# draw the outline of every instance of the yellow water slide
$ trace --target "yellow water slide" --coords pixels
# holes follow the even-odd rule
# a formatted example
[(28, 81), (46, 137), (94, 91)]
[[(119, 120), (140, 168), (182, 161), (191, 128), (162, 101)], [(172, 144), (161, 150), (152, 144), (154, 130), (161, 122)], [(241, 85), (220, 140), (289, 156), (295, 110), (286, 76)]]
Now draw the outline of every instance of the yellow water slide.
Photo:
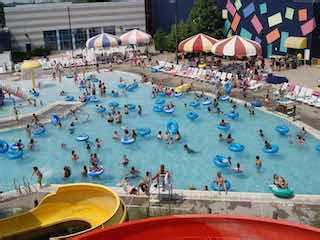
[(124, 222), (126, 218), (126, 210), (124, 205), (116, 193), (104, 186), (93, 184), (82, 184), (70, 184), (59, 186), (55, 192), (51, 193), (44, 197), (37, 207), (23, 214), (3, 219), (0, 219), (0, 239), (48, 239), (54, 237), (65, 239), (100, 227)]
[(181, 92), (185, 92), (191, 89), (192, 85), (191, 83), (188, 83), (181, 85), (175, 88), (175, 92), (179, 93)]

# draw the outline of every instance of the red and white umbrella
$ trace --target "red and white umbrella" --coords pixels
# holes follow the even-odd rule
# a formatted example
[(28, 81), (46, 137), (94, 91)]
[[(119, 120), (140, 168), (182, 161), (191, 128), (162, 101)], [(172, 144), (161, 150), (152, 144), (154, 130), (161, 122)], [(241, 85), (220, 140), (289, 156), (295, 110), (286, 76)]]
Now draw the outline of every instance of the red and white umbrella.
[(236, 35), (220, 41), (213, 45), (212, 49), (212, 53), (219, 56), (232, 56), (240, 58), (254, 56), (261, 56), (262, 54), (262, 50), (260, 44), (254, 41), (242, 38), (242, 37)]
[(134, 29), (120, 36), (120, 38), (123, 46), (124, 45), (137, 45), (141, 46), (142, 45), (149, 45), (152, 39), (151, 35), (148, 34), (142, 31), (135, 29)]
[(213, 46), (218, 40), (207, 35), (201, 33), (194, 36), (188, 38), (179, 43), (178, 48), (179, 51), (182, 52), (196, 53), (197, 52), (210, 52)]

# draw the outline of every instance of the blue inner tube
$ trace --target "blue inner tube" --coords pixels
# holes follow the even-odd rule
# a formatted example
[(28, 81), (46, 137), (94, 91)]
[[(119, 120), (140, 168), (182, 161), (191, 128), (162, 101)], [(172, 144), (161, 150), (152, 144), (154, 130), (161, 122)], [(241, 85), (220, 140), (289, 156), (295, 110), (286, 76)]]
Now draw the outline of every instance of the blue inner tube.
[(161, 105), (154, 105), (153, 107), (153, 111), (156, 112), (162, 112), (163, 110), (163, 106)]
[(126, 144), (131, 144), (136, 140), (133, 138), (127, 138), (123, 137), (122, 139), (121, 137), (121, 143)]
[(179, 97), (183, 95), (183, 93), (181, 92), (179, 93), (175, 92), (174, 95), (175, 97)]
[(124, 89), (128, 86), (126, 84), (120, 83), (119, 85), (118, 83), (118, 88), (120, 89)]
[(226, 114), (229, 118), (234, 120), (239, 118), (239, 113), (237, 112), (230, 112)]
[(119, 105), (119, 103), (115, 101), (111, 101), (109, 104), (109, 106), (113, 108), (117, 108)]
[(91, 96), (89, 101), (91, 102), (95, 102), (93, 103), (98, 102), (101, 100), (99, 98), (93, 95), (94, 96)]
[(165, 113), (173, 113), (175, 110), (175, 108), (172, 108), (168, 109), (164, 107), (163, 110)]
[(55, 114), (54, 113), (51, 117), (51, 123), (54, 125), (56, 125), (60, 123), (60, 118)]
[(169, 120), (167, 123), (166, 127), (168, 132), (172, 134), (175, 134), (179, 131), (179, 127), (178, 123), (174, 120)]
[(220, 96), (219, 100), (222, 101), (227, 101), (231, 98), (227, 95), (223, 95), (225, 96)]
[(158, 95), (162, 97), (165, 97), (166, 96), (165, 92), (161, 91), (157, 93), (159, 94)]
[(283, 124), (284, 125), (280, 125), (276, 126), (275, 130), (281, 135), (285, 135), (289, 133), (290, 130), (288, 126)]
[(89, 138), (89, 136), (85, 134), (83, 134), (76, 137), (77, 142), (78, 141), (87, 141)]
[(127, 91), (131, 92), (137, 88), (138, 86), (138, 84), (136, 83), (131, 83), (133, 84), (129, 84), (126, 88)]
[(138, 128), (137, 130), (136, 128), (137, 135), (141, 136), (145, 136), (150, 134), (151, 133), (151, 129), (149, 128)]
[[(11, 145), (10, 144), (9, 150), (18, 150), (17, 144), (16, 143)], [(21, 144), (21, 145), (20, 149), (24, 149), (24, 144)]]
[(262, 107), (262, 102), (258, 100), (253, 100), (255, 101), (251, 101), (251, 104), (256, 107)]
[(91, 77), (91, 79), (90, 80), (95, 83), (99, 82), (99, 79), (95, 78), (96, 77)]
[(106, 112), (106, 108), (102, 106), (99, 106), (96, 110), (97, 113), (102, 113)]
[(104, 168), (100, 166), (100, 170), (96, 171), (88, 170), (88, 175), (94, 177), (95, 176), (99, 176), (100, 175), (104, 172)]
[(79, 89), (85, 89), (86, 87), (86, 85), (84, 84), (80, 84), (79, 87)]
[[(218, 191), (218, 189), (216, 184), (213, 180), (211, 183), (211, 189), (215, 191)], [(225, 180), (224, 183), (225, 181), (225, 185), (228, 191), (229, 190), (231, 189), (231, 184), (229, 180)], [(220, 186), (219, 189), (221, 191), (225, 191), (224, 187), (222, 186)]]
[(209, 100), (202, 101), (202, 105), (209, 105), (213, 102), (212, 101), (208, 99)]
[(315, 148), (316, 151), (320, 152), (320, 144), (317, 144)]
[(18, 150), (9, 149), (6, 154), (9, 159), (17, 159), (22, 157), (23, 153), (23, 152), (22, 150), (18, 151)]
[(232, 89), (232, 85), (230, 83), (226, 83), (224, 86), (224, 90), (225, 94), (229, 95), (230, 94)]
[(159, 105), (163, 105), (165, 102), (165, 100), (161, 98), (157, 98), (155, 101), (155, 104)]
[(127, 106), (130, 111), (134, 111), (136, 109), (136, 105), (134, 104), (129, 104), (131, 103), (127, 104)]
[(2, 140), (0, 140), (0, 153), (4, 153), (8, 151), (9, 147), (8, 143), (6, 141)]
[(226, 124), (223, 126), (219, 124), (218, 123), (217, 128), (220, 130), (226, 131), (230, 130), (231, 126), (230, 124)]
[(43, 127), (38, 127), (32, 130), (32, 134), (38, 136), (44, 133), (45, 133), (46, 129)]
[(229, 150), (235, 152), (241, 152), (245, 149), (244, 145), (243, 145), (239, 143), (231, 143), (229, 146)]
[(268, 149), (264, 147), (263, 150), (265, 153), (277, 153), (279, 150), (279, 146), (275, 144), (270, 145), (273, 147), (270, 149)]
[(197, 120), (195, 119), (199, 118), (199, 114), (195, 112), (189, 112), (186, 114), (187, 118), (189, 118), (191, 120)]
[(189, 107), (190, 106), (195, 108), (200, 106), (200, 102), (196, 101), (192, 101), (189, 103)]
[(65, 96), (64, 100), (65, 98), (65, 101), (74, 101), (75, 97), (70, 95), (66, 96)]
[(110, 96), (113, 97), (118, 97), (119, 95), (119, 93), (117, 92), (112, 92), (114, 93), (110, 92)]
[(224, 156), (220, 155), (216, 155), (213, 160), (213, 163), (218, 167), (222, 168), (226, 168), (230, 167), (228, 163), (223, 161), (226, 159)]

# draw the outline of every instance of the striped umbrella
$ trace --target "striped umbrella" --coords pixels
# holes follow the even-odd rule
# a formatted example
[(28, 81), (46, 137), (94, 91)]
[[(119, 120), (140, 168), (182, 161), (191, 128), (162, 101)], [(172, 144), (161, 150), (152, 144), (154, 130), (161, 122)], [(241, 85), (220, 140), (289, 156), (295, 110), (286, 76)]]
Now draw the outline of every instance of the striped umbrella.
[(262, 50), (260, 44), (256, 42), (251, 40), (245, 39), (237, 35), (225, 39), (217, 42), (212, 48), (212, 53), (219, 56), (232, 56), (240, 58), (254, 56), (261, 56), (262, 54)]
[(210, 52), (212, 48), (212, 47), (218, 40), (215, 39), (207, 35), (201, 33), (194, 36), (188, 38), (179, 43), (178, 48), (179, 51), (182, 52), (190, 52), (188, 53), (194, 52), (192, 53), (199, 52)]
[(87, 48), (103, 48), (116, 47), (120, 45), (120, 40), (117, 36), (111, 35), (113, 34), (101, 33), (103, 34), (99, 34), (87, 40), (86, 45)]
[(122, 45), (137, 45), (141, 46), (142, 45), (149, 45), (152, 39), (151, 35), (148, 34), (142, 31), (135, 29), (134, 29), (130, 31), (126, 33), (125, 33), (121, 36), (120, 37)]

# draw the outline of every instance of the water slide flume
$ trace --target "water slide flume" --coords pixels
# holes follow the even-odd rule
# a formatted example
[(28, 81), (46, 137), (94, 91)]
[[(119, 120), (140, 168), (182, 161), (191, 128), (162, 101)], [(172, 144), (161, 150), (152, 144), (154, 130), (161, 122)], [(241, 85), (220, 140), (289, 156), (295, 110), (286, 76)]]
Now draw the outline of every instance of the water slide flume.
[(261, 218), (220, 215), (178, 215), (156, 218), (151, 218), (117, 225), (104, 229), (97, 230), (75, 237), (74, 240), (96, 240), (100, 239), (133, 240), (150, 239), (154, 240), (181, 239), (192, 239), (196, 240), (205, 239), (233, 240), (240, 239), (271, 240), (290, 240), (294, 239), (305, 240), (318, 240), (320, 235), (320, 229), (287, 222)]
[[(25, 239), (47, 239), (50, 237), (67, 238), (101, 227), (124, 222), (126, 218), (126, 210), (124, 205), (121, 201), (117, 194), (108, 188), (100, 185), (92, 184), (66, 184), (58, 187), (56, 191), (47, 195), (39, 204), (37, 207), (25, 213), (4, 219), (0, 219), (0, 239), (19, 239), (22, 237)], [(71, 235), (69, 229), (77, 229)]]

